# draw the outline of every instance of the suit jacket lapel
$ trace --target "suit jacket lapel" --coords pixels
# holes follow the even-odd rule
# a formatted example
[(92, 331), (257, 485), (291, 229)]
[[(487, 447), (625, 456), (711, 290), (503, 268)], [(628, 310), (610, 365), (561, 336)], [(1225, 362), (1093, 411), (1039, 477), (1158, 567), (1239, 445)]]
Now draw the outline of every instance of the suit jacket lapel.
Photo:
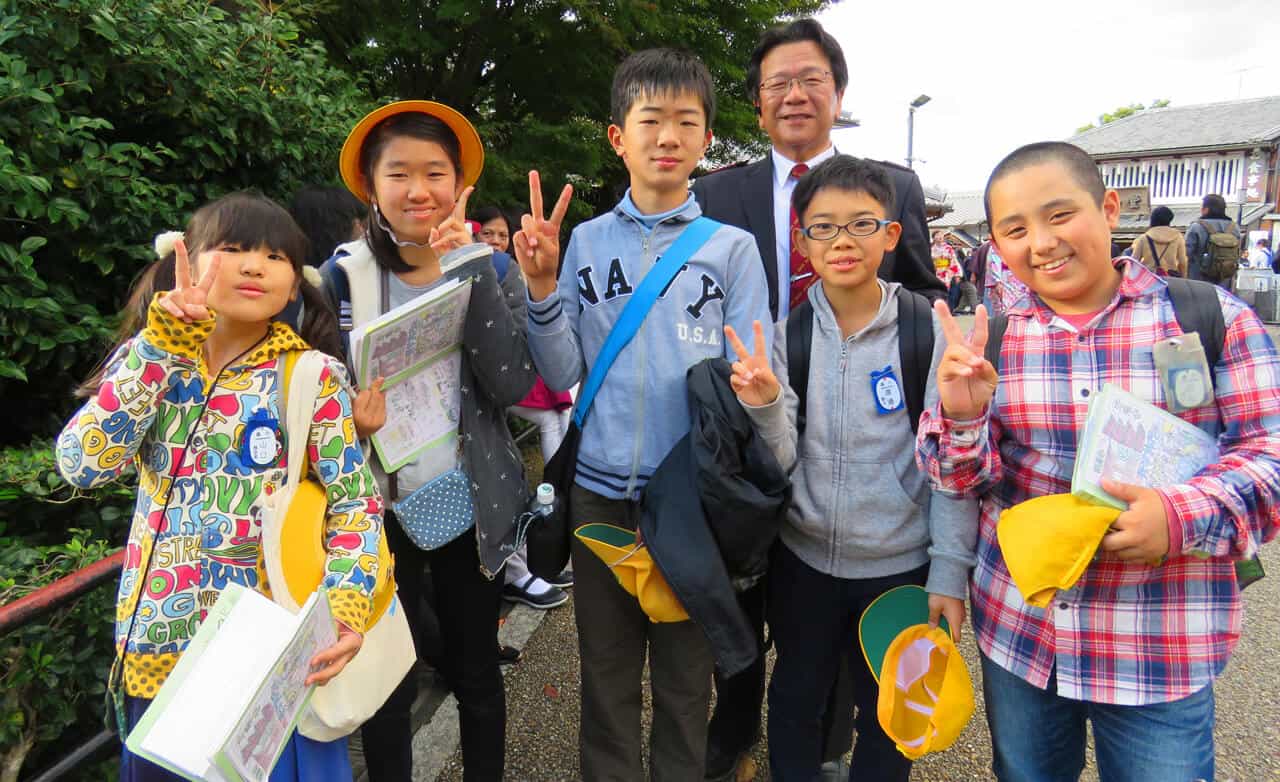
[(776, 316), (778, 309), (778, 293), (776, 237), (773, 208), (773, 168), (771, 155), (749, 166), (742, 195), (750, 231), (755, 237), (764, 266), (769, 289), (770, 311)]

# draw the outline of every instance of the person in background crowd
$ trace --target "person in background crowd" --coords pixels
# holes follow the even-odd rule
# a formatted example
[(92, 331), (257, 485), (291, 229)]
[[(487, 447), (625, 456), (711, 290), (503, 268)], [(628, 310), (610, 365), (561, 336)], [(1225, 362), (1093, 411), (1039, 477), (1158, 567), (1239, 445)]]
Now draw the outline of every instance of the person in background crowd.
[(1187, 277), (1187, 253), (1183, 235), (1171, 225), (1174, 215), (1173, 211), (1167, 206), (1157, 206), (1151, 212), (1149, 229), (1134, 240), (1127, 254), (1158, 274), (1180, 277)]
[(305, 264), (318, 268), (332, 255), (336, 247), (360, 237), (363, 231), (363, 222), (367, 214), (366, 207), (345, 188), (311, 186), (300, 189), (294, 196), (288, 210), (310, 241)]

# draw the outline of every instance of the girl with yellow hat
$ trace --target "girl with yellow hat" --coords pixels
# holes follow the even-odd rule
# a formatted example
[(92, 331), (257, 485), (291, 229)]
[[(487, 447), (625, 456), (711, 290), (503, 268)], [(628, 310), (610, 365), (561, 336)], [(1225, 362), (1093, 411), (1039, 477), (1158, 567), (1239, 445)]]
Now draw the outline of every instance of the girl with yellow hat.
[[(474, 526), (440, 547), (424, 552), (409, 539), (391, 506), (431, 480), (438, 471), (417, 460), (388, 476), (375, 461), (373, 471), (388, 502), (387, 531), (402, 599), (412, 610), (427, 589), (427, 564), (436, 596), (442, 648), (437, 664), (458, 701), (465, 780), (491, 780), (503, 777), (505, 702), (495, 630), (503, 581), (495, 578), (513, 549), (514, 521), (525, 508), (528, 492), (519, 453), (507, 428), (504, 410), (524, 398), (536, 379), (523, 331), (523, 318), (512, 318), (492, 265), (485, 264), (472, 285), (464, 330), (461, 365), (460, 464), (470, 482)], [(338, 306), (340, 327), (348, 332), (461, 272), (442, 270), (441, 255), (473, 241), (466, 223), (466, 202), (483, 167), (484, 151), (475, 128), (458, 111), (431, 101), (402, 101), (384, 106), (362, 119), (351, 132), (340, 155), (341, 174), (350, 191), (371, 207), (363, 238), (343, 246), (320, 270), (330, 297)], [(417, 690), (412, 671), (384, 706), (362, 729), (363, 746), (371, 781), (410, 779), (412, 762), (410, 712)], [(369, 435), (384, 423), (377, 383), (357, 397), (356, 422), (361, 435)], [(424, 635), (421, 617), (410, 609), (409, 621), (419, 639)]]

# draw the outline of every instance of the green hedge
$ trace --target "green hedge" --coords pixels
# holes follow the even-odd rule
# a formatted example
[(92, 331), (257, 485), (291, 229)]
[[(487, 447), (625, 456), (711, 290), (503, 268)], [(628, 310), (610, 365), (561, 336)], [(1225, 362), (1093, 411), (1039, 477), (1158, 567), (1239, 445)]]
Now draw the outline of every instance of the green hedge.
[(0, 0), (0, 345), (0, 405), (11, 424), (0, 431), (0, 446), (55, 432), (74, 405), (69, 390), (102, 357), (113, 321), (133, 277), (150, 258), (151, 239), (158, 231), (181, 228), (193, 208), (231, 190), (252, 187), (284, 200), (302, 185), (334, 181), (338, 151), (349, 127), (376, 102), (360, 93), (354, 78), (328, 65), (320, 43), (299, 44), (296, 25), (284, 15), (265, 12), (257, 4), (199, 3), (181, 0)]

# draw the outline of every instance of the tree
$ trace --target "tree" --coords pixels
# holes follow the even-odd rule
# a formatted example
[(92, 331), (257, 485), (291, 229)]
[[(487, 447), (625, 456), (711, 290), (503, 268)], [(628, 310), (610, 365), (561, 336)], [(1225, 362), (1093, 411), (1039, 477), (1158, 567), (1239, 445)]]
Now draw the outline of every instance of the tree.
[[(1075, 132), (1078, 134), (1102, 125), (1127, 117), (1145, 110), (1149, 107), (1139, 103), (1132, 103), (1126, 106), (1119, 107), (1113, 111), (1099, 115), (1097, 124), (1092, 123), (1078, 127)], [(1157, 99), (1151, 104), (1150, 109), (1162, 108), (1170, 105), (1170, 101), (1166, 99)]]
[(655, 46), (684, 47), (698, 54), (713, 74), (719, 103), (711, 159), (724, 163), (740, 154), (761, 154), (767, 147), (743, 87), (747, 62), (761, 32), (784, 16), (812, 15), (828, 3), (824, 0), (675, 0), (661, 3), (632, 0), (488, 0), (372, 0), (358, 5), (321, 0), (307, 9), (303, 34), (323, 41), (333, 63), (365, 80), (373, 93), (395, 99), (430, 98), (449, 104), (476, 120), (487, 151), (486, 168), (472, 203), (497, 203), (509, 206), (527, 204), (526, 171), (535, 167), (542, 171), (545, 186), (557, 189), (567, 178), (578, 190), (572, 217), (579, 219), (612, 206), (626, 182), (625, 171), (604, 140), (609, 114), (609, 88), (614, 68), (630, 51)]
[(232, 190), (251, 187), (285, 199), (300, 185), (336, 180), (337, 153), (348, 129), (372, 104), (349, 75), (329, 65), (319, 42), (300, 43), (296, 25), (286, 16), (228, 0), (212, 5), (173, 0), (22, 0), (19, 12), (11, 0), (0, 0), (0, 343), (0, 403), (9, 423), (0, 434), (0, 444), (23, 442), (32, 434), (55, 431), (73, 404), (69, 391), (101, 355), (129, 282), (151, 257), (151, 237), (161, 230), (181, 228), (193, 207)]

